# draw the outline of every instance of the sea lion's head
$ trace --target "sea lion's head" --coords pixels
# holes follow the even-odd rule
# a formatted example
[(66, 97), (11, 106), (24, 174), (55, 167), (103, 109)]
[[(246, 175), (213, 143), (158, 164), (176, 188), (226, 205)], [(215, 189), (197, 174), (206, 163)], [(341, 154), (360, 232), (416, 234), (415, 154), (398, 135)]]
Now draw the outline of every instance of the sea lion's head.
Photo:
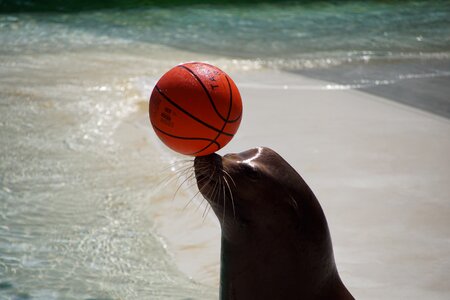
[[(312, 215), (304, 218), (300, 215), (306, 206), (315, 206), (317, 201), (307, 185), (300, 176), (281, 156), (271, 149), (263, 147), (259, 147), (242, 152), (222, 156), (215, 154), (197, 157), (194, 162), (196, 179), (199, 190), (211, 206), (220, 221), (225, 234), (229, 232), (241, 231), (251, 226), (253, 234), (261, 230), (266, 232), (270, 227), (275, 234), (304, 225), (316, 214), (322, 214), (320, 207), (312, 207)], [(315, 225), (314, 231), (318, 228), (323, 228), (324, 223), (319, 226)]]

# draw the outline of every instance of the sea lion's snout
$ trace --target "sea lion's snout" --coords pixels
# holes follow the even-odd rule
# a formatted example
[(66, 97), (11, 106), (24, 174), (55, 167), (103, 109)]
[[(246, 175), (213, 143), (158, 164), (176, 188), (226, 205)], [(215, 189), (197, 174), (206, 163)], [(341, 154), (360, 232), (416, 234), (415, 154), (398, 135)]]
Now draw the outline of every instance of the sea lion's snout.
[(226, 185), (227, 193), (232, 194), (234, 189), (248, 185), (248, 179), (257, 178), (256, 174), (261, 173), (258, 167), (258, 162), (262, 156), (274, 153), (271, 149), (263, 147), (254, 148), (238, 153), (230, 153), (223, 156), (214, 153), (209, 155), (196, 157), (194, 161), (195, 175), (198, 187), (203, 196), (208, 200), (214, 196), (211, 190), (218, 188), (224, 190)]
[(209, 194), (208, 190), (211, 190), (216, 183), (218, 174), (220, 174), (222, 169), (222, 157), (215, 153), (205, 156), (199, 156), (194, 159), (194, 163), (195, 175), (197, 181), (197, 185), (200, 191), (205, 198), (209, 198), (208, 195)]

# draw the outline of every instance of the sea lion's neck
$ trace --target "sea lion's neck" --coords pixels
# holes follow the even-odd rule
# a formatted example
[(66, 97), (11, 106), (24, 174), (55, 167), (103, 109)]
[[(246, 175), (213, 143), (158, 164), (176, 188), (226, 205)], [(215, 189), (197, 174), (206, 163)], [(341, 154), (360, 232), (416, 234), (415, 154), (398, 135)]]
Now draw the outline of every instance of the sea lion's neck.
[[(326, 240), (323, 249), (314, 249), (315, 252), (308, 253), (307, 249), (298, 248), (298, 244), (292, 241), (281, 238), (270, 241), (251, 239), (247, 237), (245, 246), (240, 242), (244, 239), (239, 239), (237, 243), (229, 240), (222, 233), (221, 256), (220, 300), (241, 299), (312, 299), (316, 300), (323, 299), (346, 300), (354, 299), (349, 293), (340, 280), (334, 261), (333, 255), (326, 251), (332, 251), (331, 244), (326, 245)], [(321, 252), (325, 255), (318, 260)], [(318, 261), (322, 263), (311, 264)]]

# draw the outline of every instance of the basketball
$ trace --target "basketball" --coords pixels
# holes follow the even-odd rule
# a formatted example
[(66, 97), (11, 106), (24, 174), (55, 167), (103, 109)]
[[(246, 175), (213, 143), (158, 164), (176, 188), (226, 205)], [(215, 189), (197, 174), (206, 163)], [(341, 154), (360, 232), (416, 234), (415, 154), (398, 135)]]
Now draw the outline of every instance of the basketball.
[(242, 115), (242, 103), (239, 91), (232, 79), (224, 72), (216, 67), (205, 63), (191, 62), (176, 66), (162, 76), (153, 89), (149, 102), (149, 113), (151, 125), (162, 142), (171, 149), (181, 154), (195, 156), (204, 156), (217, 151), (226, 145), (233, 138), (239, 127)]

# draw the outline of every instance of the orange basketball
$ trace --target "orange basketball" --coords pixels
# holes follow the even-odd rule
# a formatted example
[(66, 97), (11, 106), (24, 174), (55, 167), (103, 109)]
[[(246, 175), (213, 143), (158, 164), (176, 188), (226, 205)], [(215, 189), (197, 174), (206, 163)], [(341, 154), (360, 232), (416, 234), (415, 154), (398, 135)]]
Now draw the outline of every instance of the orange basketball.
[(240, 94), (234, 82), (227, 74), (216, 67), (205, 63), (193, 62), (179, 65), (173, 68), (163, 75), (157, 83), (150, 97), (149, 109), (150, 121), (158, 137), (171, 149), (184, 155), (203, 156), (217, 151), (223, 147), (232, 139), (240, 124), (242, 113), (242, 104)]

